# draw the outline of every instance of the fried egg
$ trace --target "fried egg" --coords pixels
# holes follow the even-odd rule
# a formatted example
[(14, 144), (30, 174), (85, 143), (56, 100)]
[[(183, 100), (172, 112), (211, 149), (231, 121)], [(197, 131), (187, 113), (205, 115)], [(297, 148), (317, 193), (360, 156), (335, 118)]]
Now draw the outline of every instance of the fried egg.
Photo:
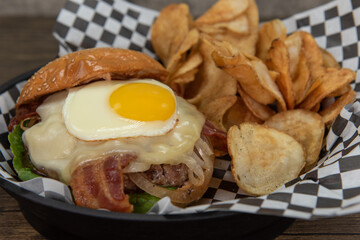
[(146, 136), (157, 136), (166, 134), (175, 126), (178, 120), (178, 113), (176, 99), (172, 90), (167, 86), (157, 81), (148, 79), (142, 80), (112, 81), (99, 81), (83, 86), (70, 89), (65, 101), (62, 111), (65, 125), (70, 134), (79, 139), (86, 141), (93, 141), (122, 138)]

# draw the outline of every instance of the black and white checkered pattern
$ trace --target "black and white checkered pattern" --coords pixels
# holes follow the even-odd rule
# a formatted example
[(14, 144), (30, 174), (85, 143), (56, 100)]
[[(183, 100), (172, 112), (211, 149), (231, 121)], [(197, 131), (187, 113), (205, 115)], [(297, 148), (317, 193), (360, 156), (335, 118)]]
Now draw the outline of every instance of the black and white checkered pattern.
[[(360, 115), (360, 75), (358, 71), (360, 63), (360, 0), (337, 0), (312, 10), (297, 14), (283, 21), (289, 33), (299, 30), (310, 32), (315, 38), (319, 45), (334, 55), (336, 59), (342, 66), (357, 71), (357, 79), (351, 84), (357, 93), (358, 101), (344, 108), (328, 133), (326, 144), (317, 167), (309, 172), (288, 183), (269, 195), (260, 197), (250, 197), (245, 195), (240, 191), (231, 174), (229, 157), (216, 159), (213, 177), (209, 187), (202, 200), (196, 206), (180, 209), (170, 204), (169, 199), (164, 199), (150, 212), (159, 214), (170, 213), (190, 213), (206, 211), (224, 210), (307, 219), (337, 216), (353, 213), (360, 212), (360, 139), (359, 135)], [(141, 51), (153, 56), (150, 40), (150, 27), (158, 13), (152, 10), (142, 8), (121, 0), (110, 1), (76, 0), (69, 0), (59, 15), (54, 31), (54, 35), (60, 43), (60, 55), (83, 48), (109, 46), (128, 48)], [(10, 163), (12, 156), (7, 139), (7, 125), (13, 113), (14, 102), (25, 82), (21, 82), (0, 95), (0, 150), (3, 156), (0, 160), (0, 175), (27, 189), (35, 187), (33, 191), (45, 197), (53, 197), (67, 201), (71, 199), (66, 187), (58, 182), (54, 185), (55, 181), (42, 178), (20, 183), (14, 182)]]
[[(340, 64), (344, 68), (349, 68), (357, 71), (360, 67), (360, 0), (347, 0), (349, 1), (337, 0), (329, 3), (316, 9), (297, 14), (283, 21), (289, 33), (299, 30), (302, 30), (311, 33), (315, 38), (319, 46), (329, 51)], [(357, 74), (357, 81), (360, 76)]]
[(57, 18), (57, 22), (54, 28), (54, 35), (60, 44), (59, 55), (61, 56), (67, 53), (85, 48), (102, 47), (116, 47), (135, 50), (143, 52), (155, 58), (150, 40), (150, 29), (153, 22), (158, 14), (158, 12), (148, 9), (143, 8), (128, 2), (120, 0), (105, 0), (101, 1), (95, 0), (72, 0), (66, 2), (65, 6), (60, 12)]

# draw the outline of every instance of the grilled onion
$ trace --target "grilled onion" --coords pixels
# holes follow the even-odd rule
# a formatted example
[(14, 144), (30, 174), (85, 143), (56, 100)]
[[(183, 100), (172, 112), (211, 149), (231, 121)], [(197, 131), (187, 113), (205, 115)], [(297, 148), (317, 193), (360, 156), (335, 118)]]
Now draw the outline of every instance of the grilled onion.
[(212, 150), (206, 138), (202, 137), (196, 142), (192, 156), (186, 156), (188, 159), (183, 163), (190, 162), (188, 158), (192, 158), (192, 162), (198, 163), (196, 167), (202, 169), (201, 175), (197, 170), (195, 170), (189, 167), (192, 171), (189, 171), (189, 180), (181, 187), (175, 190), (171, 190), (153, 183), (145, 177), (143, 173), (135, 173), (127, 174), (130, 178), (139, 188), (148, 193), (154, 196), (161, 198), (168, 196), (174, 204), (189, 204), (200, 199), (203, 195), (207, 189), (209, 184), (212, 177), (214, 160), (214, 155)]

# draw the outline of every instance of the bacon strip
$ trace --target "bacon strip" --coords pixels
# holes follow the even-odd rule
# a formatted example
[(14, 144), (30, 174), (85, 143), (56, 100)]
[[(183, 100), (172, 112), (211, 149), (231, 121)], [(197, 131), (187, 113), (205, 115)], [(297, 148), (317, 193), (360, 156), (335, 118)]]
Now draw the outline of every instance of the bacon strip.
[(226, 133), (221, 130), (217, 129), (210, 121), (206, 120), (202, 130), (202, 134), (203, 134), (209, 138), (213, 146), (214, 150), (216, 156), (222, 156), (227, 154), (228, 153), (227, 142), (227, 137)]
[(39, 103), (33, 103), (35, 104), (31, 104), (25, 105), (17, 109), (16, 110), (16, 116), (12, 117), (8, 126), (8, 131), (11, 132), (15, 126), (16, 125), (20, 123), (23, 120), (30, 117), (35, 116), (37, 115), (36, 110), (36, 108), (41, 104)]
[(117, 154), (102, 159), (90, 161), (79, 165), (72, 174), (70, 185), (72, 189), (76, 205), (96, 209), (107, 209), (111, 211), (124, 212), (133, 212), (133, 207), (129, 202), (129, 196), (124, 193), (124, 179), (122, 169), (124, 167), (131, 161), (137, 158), (135, 154)]

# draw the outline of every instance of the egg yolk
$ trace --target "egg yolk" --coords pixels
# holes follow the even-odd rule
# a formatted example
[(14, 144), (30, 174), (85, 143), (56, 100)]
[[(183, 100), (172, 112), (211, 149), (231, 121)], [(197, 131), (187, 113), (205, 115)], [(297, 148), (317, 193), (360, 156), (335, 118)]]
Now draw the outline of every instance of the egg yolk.
[(121, 86), (114, 91), (113, 91), (109, 99), (110, 107), (119, 115), (125, 118), (140, 121), (146, 121), (167, 120), (172, 116), (175, 111), (176, 105), (174, 96), (169, 90), (157, 85), (146, 83), (131, 83)]

